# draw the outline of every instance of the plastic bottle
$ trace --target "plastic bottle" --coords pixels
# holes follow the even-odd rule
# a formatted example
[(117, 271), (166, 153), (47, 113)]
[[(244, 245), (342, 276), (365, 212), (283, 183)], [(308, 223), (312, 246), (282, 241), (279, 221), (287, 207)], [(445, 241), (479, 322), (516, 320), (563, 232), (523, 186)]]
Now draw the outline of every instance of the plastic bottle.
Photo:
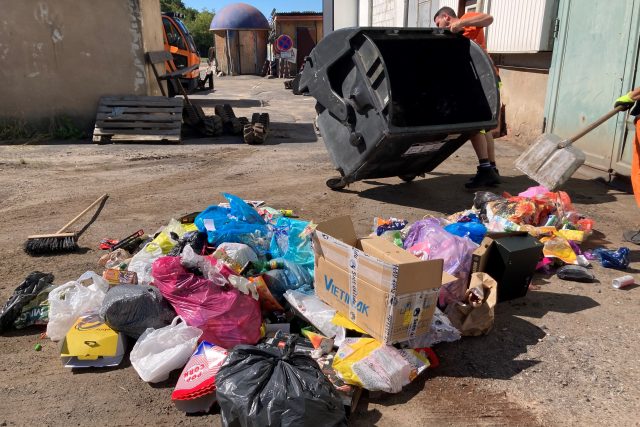
[(626, 275), (615, 279), (612, 282), (612, 287), (615, 289), (619, 289), (635, 284), (635, 281), (632, 275)]

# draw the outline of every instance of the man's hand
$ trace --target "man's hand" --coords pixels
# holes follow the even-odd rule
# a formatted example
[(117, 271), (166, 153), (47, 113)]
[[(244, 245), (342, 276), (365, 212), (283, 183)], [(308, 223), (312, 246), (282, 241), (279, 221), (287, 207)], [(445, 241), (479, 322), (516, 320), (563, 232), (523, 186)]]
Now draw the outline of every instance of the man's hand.
[(450, 31), (453, 33), (459, 33), (463, 31), (464, 29), (465, 28), (461, 25), (461, 21), (459, 20), (455, 22), (450, 23), (449, 30)]
[(614, 105), (614, 108), (621, 107), (622, 107), (622, 111), (626, 111), (630, 109), (634, 104), (635, 102), (631, 97), (632, 92), (630, 92), (625, 95), (622, 96), (617, 99)]

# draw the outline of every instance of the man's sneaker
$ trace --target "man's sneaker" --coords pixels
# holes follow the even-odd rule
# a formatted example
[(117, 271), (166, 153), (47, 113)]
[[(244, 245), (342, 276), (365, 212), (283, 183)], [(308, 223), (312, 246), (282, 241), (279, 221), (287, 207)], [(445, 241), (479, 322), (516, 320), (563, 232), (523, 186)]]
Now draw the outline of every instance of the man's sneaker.
[(476, 175), (468, 182), (464, 184), (467, 189), (476, 189), (482, 187), (490, 187), (495, 186), (500, 183), (500, 177), (493, 168), (489, 167), (478, 167)]
[[(499, 170), (495, 167), (492, 166), (492, 168), (498, 176), (499, 178), (500, 176)], [(472, 177), (468, 179), (468, 182), (472, 182), (475, 178), (476, 177)]]

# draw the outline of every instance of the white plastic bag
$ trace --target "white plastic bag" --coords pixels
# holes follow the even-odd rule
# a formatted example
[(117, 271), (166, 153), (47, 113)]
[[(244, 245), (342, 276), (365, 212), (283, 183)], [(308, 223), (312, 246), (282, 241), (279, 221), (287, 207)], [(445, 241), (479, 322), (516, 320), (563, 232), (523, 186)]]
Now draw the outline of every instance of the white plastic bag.
[(314, 326), (319, 329), (321, 333), (328, 337), (334, 338), (334, 344), (340, 347), (346, 336), (346, 331), (344, 327), (336, 325), (332, 321), (337, 311), (326, 304), (314, 295), (307, 295), (294, 290), (287, 290), (283, 297), (296, 309)]
[(250, 262), (257, 262), (258, 258), (257, 254), (247, 245), (240, 243), (230, 243), (226, 242), (220, 244), (217, 248), (217, 250), (224, 250), (227, 255), (240, 266), (243, 267)]
[(181, 264), (185, 267), (190, 269), (197, 268), (202, 272), (204, 277), (208, 279), (218, 286), (226, 286), (228, 282), (226, 278), (218, 271), (219, 261), (214, 258), (209, 258), (207, 259), (203, 256), (196, 254), (191, 246), (185, 246), (181, 255)]
[(184, 367), (195, 350), (198, 340), (203, 333), (200, 329), (188, 326), (181, 317), (177, 316), (173, 320), (171, 324), (159, 329), (148, 328), (139, 338), (130, 353), (130, 362), (143, 381), (154, 383), (167, 380), (171, 371)]
[[(71, 281), (52, 290), (49, 295), (49, 321), (47, 327), (47, 336), (53, 341), (61, 341), (81, 314), (99, 310), (101, 306), (109, 286), (108, 282), (94, 272), (88, 271), (83, 274), (75, 281)], [(84, 284), (90, 281), (89, 285)]]
[(138, 283), (144, 285), (149, 285), (153, 282), (152, 269), (152, 265), (155, 260), (163, 255), (162, 249), (155, 243), (151, 242), (146, 245), (136, 254), (132, 258), (127, 268), (128, 271), (132, 271), (136, 273), (138, 278)]

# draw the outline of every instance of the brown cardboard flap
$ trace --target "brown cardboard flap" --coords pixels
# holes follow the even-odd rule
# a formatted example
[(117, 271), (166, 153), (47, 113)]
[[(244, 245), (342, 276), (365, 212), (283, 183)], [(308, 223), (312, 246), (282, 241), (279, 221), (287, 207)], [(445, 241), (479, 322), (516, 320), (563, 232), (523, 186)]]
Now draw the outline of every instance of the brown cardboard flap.
[(491, 246), (495, 241), (490, 237), (485, 237), (480, 244), (478, 248), (473, 252), (472, 257), (472, 261), (471, 272), (474, 273), (479, 272), (483, 272), (486, 266), (489, 256)]
[(356, 247), (358, 239), (351, 219), (348, 215), (323, 222), (317, 225), (316, 230), (329, 235), (350, 245)]
[(456, 280), (458, 280), (456, 277), (450, 274), (445, 271), (443, 271), (442, 274), (441, 284), (444, 285), (448, 283), (450, 283)]
[(416, 263), (401, 265), (398, 270), (397, 293), (409, 293), (438, 288), (441, 287), (443, 260), (437, 259), (428, 261), (420, 261)]
[(362, 238), (361, 243), (364, 252), (392, 264), (403, 264), (420, 262), (420, 259), (389, 241), (377, 236)]

